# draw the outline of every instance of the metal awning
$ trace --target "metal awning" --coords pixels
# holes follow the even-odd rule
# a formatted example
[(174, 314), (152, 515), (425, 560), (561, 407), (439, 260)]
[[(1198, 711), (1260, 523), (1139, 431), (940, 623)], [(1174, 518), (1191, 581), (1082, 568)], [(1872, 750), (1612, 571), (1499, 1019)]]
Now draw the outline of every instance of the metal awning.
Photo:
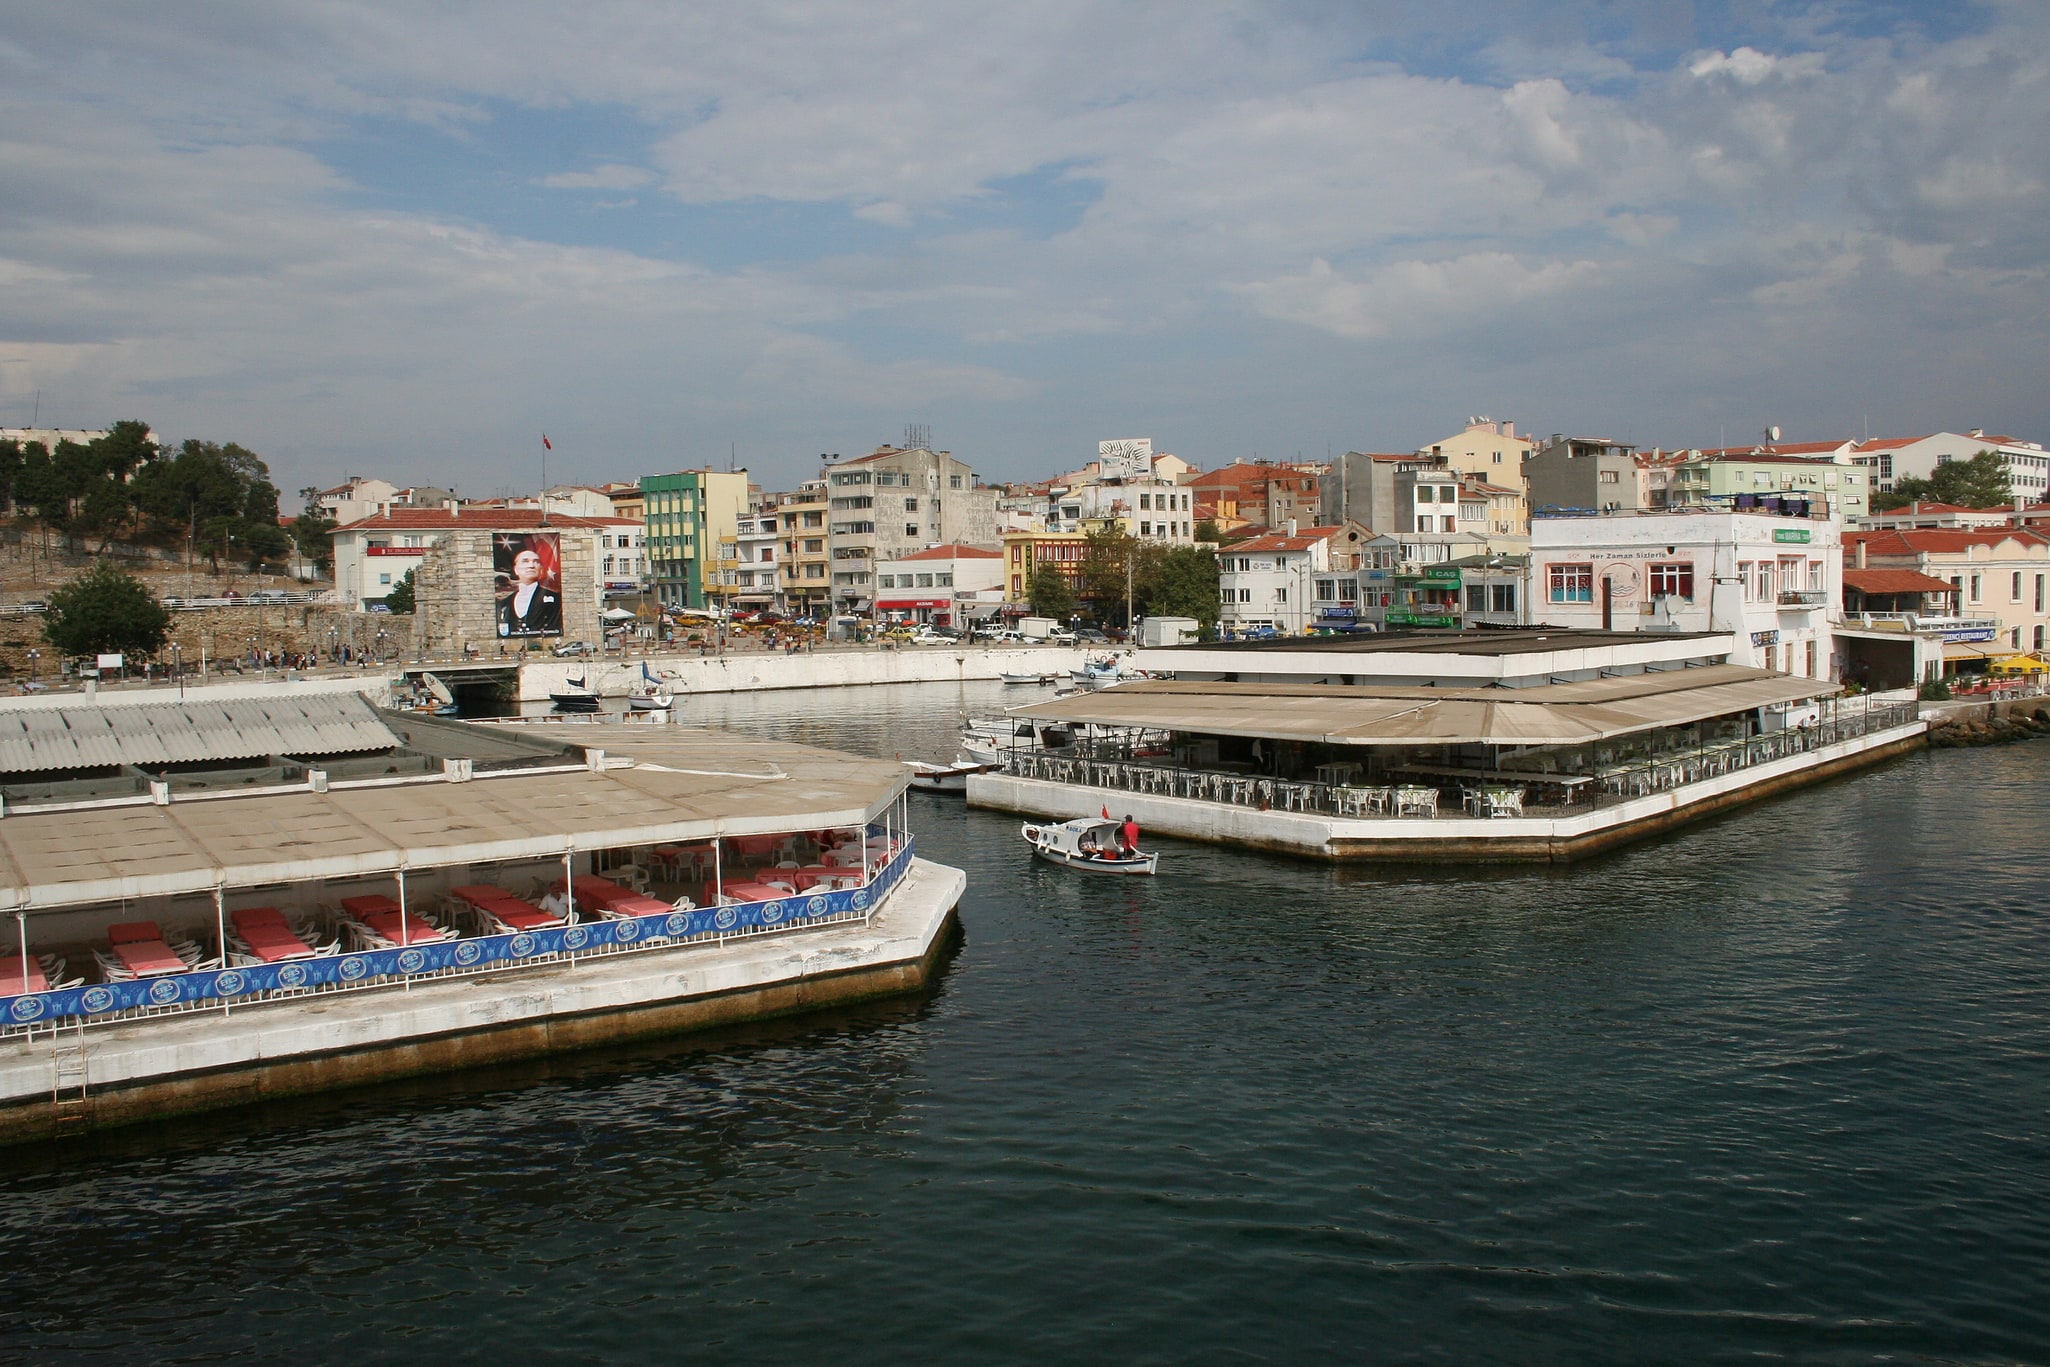
[(1446, 744), (1556, 745), (1577, 744), (1839, 693), (1838, 684), (1738, 666), (1720, 665), (1597, 679), (1526, 689), (1446, 689), (1404, 686), (1354, 687), (1182, 681), (1142, 681), (1015, 709), (1012, 715), (1041, 719), (1339, 745)]
[(354, 692), (221, 700), (194, 699), (147, 704), (106, 706), (90, 703), (0, 711), (0, 774), (23, 775), (110, 767), (241, 760), (277, 755), (312, 757), (365, 753), (395, 748), (400, 742), (366, 698)]
[(748, 740), (693, 729), (595, 725), (578, 729), (581, 742), (636, 759), (632, 768), (527, 770), (465, 782), (372, 783), (177, 801), (162, 807), (145, 802), (107, 803), (64, 810), (11, 812), (0, 819), (0, 912), (30, 911), (236, 888), (335, 881), (454, 865), (559, 857), (570, 852), (861, 824), (881, 813), (908, 782), (903, 765), (778, 742)]

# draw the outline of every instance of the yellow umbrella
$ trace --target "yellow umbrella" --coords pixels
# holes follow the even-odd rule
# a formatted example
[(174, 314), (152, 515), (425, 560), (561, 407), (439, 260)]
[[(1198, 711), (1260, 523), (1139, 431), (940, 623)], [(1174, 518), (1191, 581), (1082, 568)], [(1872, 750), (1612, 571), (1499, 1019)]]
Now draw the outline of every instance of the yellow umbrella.
[(2035, 673), (2050, 672), (2050, 665), (2035, 656), (2027, 655), (2014, 655), (1994, 662), (1989, 668), (1995, 673)]

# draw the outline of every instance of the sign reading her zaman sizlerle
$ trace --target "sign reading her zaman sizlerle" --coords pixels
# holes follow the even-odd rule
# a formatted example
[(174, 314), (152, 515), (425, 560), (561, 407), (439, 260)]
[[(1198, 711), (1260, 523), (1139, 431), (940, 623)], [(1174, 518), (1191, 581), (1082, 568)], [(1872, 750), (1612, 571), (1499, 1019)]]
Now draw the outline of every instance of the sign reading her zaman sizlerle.
[(1153, 453), (1151, 438), (1100, 440), (1098, 458), (1101, 477), (1129, 479), (1144, 477), (1150, 473)]

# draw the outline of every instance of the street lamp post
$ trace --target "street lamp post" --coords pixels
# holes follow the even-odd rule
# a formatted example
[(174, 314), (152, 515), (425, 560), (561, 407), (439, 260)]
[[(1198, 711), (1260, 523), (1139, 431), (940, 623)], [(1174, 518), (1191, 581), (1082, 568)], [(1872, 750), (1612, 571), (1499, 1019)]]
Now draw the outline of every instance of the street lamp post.
[(375, 636), (377, 651), (376, 659), (379, 663), (383, 663), (385, 659), (385, 647), (386, 631), (380, 627)]
[(330, 650), (328, 663), (332, 666), (338, 662), (339, 639), (339, 631), (338, 627), (331, 625), (329, 630), (330, 640)]
[(30, 648), (27, 652), (32, 683), (36, 679), (41, 651), (35, 648)]
[(258, 652), (258, 637), (253, 634), (248, 637), (250, 663), (252, 668), (260, 667), (260, 656)]
[(173, 669), (177, 677), (181, 699), (185, 694), (185, 681), (182, 666), (182, 648), (178, 643), (173, 643), (171, 649), (174, 659)]

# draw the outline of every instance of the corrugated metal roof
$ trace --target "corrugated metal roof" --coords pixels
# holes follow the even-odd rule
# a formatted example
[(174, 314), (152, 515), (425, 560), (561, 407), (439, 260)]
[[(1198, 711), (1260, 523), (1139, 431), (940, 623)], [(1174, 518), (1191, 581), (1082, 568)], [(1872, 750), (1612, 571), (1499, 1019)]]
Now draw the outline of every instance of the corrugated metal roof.
[(1355, 687), (1185, 681), (1145, 681), (1015, 709), (1014, 716), (1345, 745), (1402, 744), (1574, 744), (1665, 726), (1676, 726), (1772, 704), (1833, 695), (1840, 689), (1833, 683), (1726, 665), (1595, 679), (1528, 689), (1441, 689), (1409, 686)]
[(145, 766), (290, 755), (314, 757), (368, 752), (396, 747), (400, 742), (362, 694), (348, 693), (213, 701), (194, 700), (137, 706), (78, 706), (0, 711), (0, 776), (55, 772), (119, 765)]

